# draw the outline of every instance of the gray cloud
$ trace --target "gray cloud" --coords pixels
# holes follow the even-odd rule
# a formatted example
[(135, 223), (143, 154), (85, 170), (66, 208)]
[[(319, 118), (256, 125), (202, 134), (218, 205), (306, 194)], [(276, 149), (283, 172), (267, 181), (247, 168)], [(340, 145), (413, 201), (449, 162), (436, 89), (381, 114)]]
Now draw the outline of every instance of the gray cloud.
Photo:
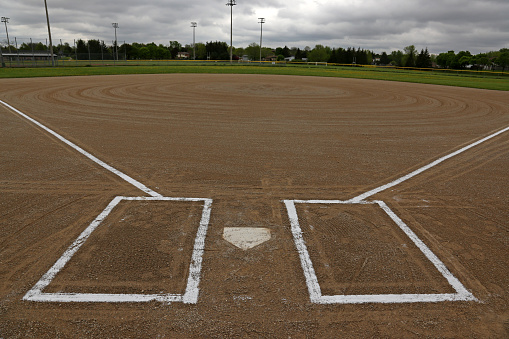
[[(335, 47), (358, 47), (378, 51), (390, 51), (414, 44), (418, 49), (428, 47), (431, 52), (437, 53), (449, 50), (469, 50), (476, 53), (509, 47), (509, 21), (506, 17), (509, 12), (509, 1), (505, 0), (344, 0), (340, 1), (322, 0), (267, 1), (259, 0), (247, 1), (239, 0), (233, 9), (234, 31), (234, 46), (244, 47), (259, 40), (260, 27), (257, 17), (265, 17), (264, 32), (264, 45), (274, 47), (285, 46), (302, 48), (319, 44)], [(109, 43), (115, 38), (111, 22), (119, 22), (118, 41), (168, 44), (169, 40), (176, 40), (183, 44), (192, 43), (191, 21), (197, 21), (196, 40), (202, 42), (219, 40), (229, 42), (230, 36), (230, 8), (225, 5), (227, 0), (194, 0), (187, 1), (163, 0), (84, 1), (48, 0), (53, 38), (72, 43), (73, 39), (99, 39)], [(10, 17), (9, 34), (12, 38), (42, 40), (47, 36), (43, 1), (3, 1), (0, 15)], [(5, 30), (0, 26), (0, 41), (5, 40)]]

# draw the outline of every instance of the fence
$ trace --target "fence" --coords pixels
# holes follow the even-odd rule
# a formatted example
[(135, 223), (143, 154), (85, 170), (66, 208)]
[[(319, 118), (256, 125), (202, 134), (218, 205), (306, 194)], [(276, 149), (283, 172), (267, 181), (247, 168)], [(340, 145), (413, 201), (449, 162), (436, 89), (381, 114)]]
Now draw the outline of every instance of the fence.
[(64, 43), (60, 39), (58, 44), (53, 43), (53, 55), (51, 54), (47, 40), (34, 40), (30, 38), (19, 38), (15, 37), (14, 39), (0, 41), (0, 59), (1, 67), (37, 67), (60, 66), (112, 65), (126, 61), (125, 49), (115, 48), (115, 43), (111, 46), (107, 46), (102, 42), (91, 47), (88, 43), (78, 46), (76, 39), (72, 44)]

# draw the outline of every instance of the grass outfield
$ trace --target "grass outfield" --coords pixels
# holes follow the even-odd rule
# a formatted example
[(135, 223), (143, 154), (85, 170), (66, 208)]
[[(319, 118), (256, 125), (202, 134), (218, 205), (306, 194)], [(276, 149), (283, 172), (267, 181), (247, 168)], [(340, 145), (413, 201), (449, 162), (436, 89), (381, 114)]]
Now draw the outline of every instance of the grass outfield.
[(246, 74), (264, 74), (310, 76), (335, 77), (369, 79), (430, 84), (509, 91), (509, 77), (500, 72), (496, 75), (489, 75), (484, 73), (474, 74), (465, 72), (423, 71), (380, 68), (324, 66), (294, 65), (275, 66), (259, 65), (236, 65), (214, 64), (202, 65), (176, 64), (175, 65), (141, 66), (103, 66), (81, 67), (29, 68), (6, 68), (0, 69), (0, 78), (54, 77), (63, 76), (110, 75), (135, 74), (197, 73)]

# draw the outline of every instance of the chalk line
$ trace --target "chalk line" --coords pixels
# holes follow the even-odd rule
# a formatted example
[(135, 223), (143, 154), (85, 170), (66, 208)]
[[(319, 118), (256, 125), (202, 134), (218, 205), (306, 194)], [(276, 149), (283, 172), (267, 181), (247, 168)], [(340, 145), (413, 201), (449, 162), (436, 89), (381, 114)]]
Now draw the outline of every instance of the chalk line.
[[(116, 196), (108, 205), (89, 225), (67, 249), (64, 253), (57, 261), (24, 296), (22, 300), (45, 302), (147, 302), (151, 301), (170, 302), (182, 302), (192, 304), (196, 304), (198, 300), (202, 260), (206, 236), (210, 219), (212, 199), (192, 198), (148, 197), (132, 197)], [(198, 228), (189, 268), (189, 274), (187, 282), (186, 289), (184, 294), (112, 294), (90, 293), (47, 293), (43, 291), (64, 267), (90, 236), (100, 225), (118, 204), (123, 200), (132, 201), (174, 201), (195, 202), (200, 201), (204, 202), (200, 224)]]
[(96, 157), (52, 130), (39, 122), (10, 105), (1, 100), (0, 99), (0, 103), (2, 104), (24, 118), (28, 120), (52, 135), (77, 151), (88, 158), (109, 171), (115, 174), (121, 178), (144, 192), (149, 195), (155, 197), (161, 197), (162, 195), (154, 191), (143, 184), (111, 166)]
[[(365, 201), (357, 202), (353, 202), (329, 200), (300, 201), (296, 200), (284, 200), (288, 215), (295, 244), (298, 252), (305, 278), (311, 302), (319, 304), (349, 304), (372, 303), (409, 303), (430, 302), (453, 301), (478, 301), (447, 268), (443, 263), (393, 211), (382, 201), (379, 200), (370, 202)], [(442, 275), (457, 293), (417, 294), (381, 294), (347, 295), (322, 295), (321, 288), (302, 234), (295, 203), (336, 204), (377, 204), (409, 238)]]
[(357, 196), (347, 201), (353, 203), (361, 201), (369, 197), (401, 183), (447, 160), (476, 146), (505, 132), (509, 131), (509, 126), (486, 137), (464, 147), (458, 150), (440, 158), (412, 172), (389, 183), (378, 187)]

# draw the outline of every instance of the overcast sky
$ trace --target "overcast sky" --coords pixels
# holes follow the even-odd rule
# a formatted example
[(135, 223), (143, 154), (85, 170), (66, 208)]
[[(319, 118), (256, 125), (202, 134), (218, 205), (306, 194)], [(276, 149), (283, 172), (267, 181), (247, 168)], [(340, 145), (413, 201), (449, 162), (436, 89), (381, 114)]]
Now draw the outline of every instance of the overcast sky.
[[(260, 30), (259, 17), (264, 17), (266, 22), (263, 26), (263, 45), (270, 47), (313, 47), (318, 44), (334, 47), (359, 47), (377, 52), (399, 50), (409, 45), (415, 45), (418, 50), (427, 47), (431, 53), (466, 50), (475, 54), (509, 47), (509, 0), (288, 0), (238, 0), (233, 9), (233, 46), (246, 47), (251, 43), (260, 41)], [(152, 42), (167, 45), (170, 40), (176, 40), (183, 45), (192, 43), (191, 21), (197, 22), (196, 42), (221, 41), (230, 42), (230, 7), (226, 6), (226, 0), (47, 0), (54, 45), (61, 39), (72, 44), (74, 39), (98, 39), (110, 44), (114, 38), (114, 30), (111, 23), (118, 22), (117, 36), (119, 41), (147, 43)], [(43, 0), (0, 0), (0, 16), (10, 18), (8, 25), (9, 36), (12, 41), (16, 36), (19, 43), (29, 38), (40, 41), (46, 39), (47, 31)], [(0, 26), (0, 41), (6, 41), (5, 26)]]

